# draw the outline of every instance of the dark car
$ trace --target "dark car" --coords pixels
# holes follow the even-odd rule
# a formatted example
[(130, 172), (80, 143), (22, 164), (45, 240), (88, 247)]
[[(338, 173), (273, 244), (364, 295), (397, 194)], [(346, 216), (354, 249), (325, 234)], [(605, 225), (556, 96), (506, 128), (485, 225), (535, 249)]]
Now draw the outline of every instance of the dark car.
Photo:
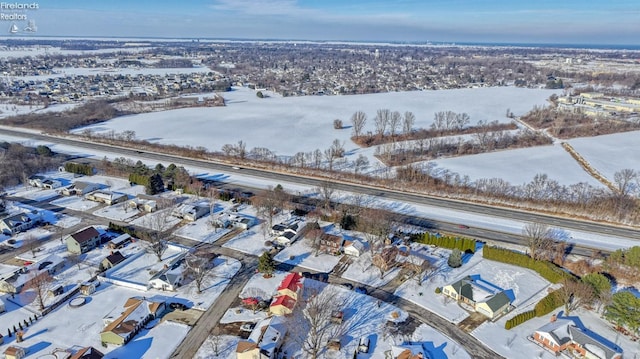
[(183, 310), (183, 311), (188, 309), (188, 306), (182, 303), (175, 302), (171, 302), (173, 303), (170, 303), (170, 308), (174, 309), (175, 310)]
[(364, 294), (368, 294), (368, 292), (366, 288), (364, 287), (358, 287), (354, 290), (358, 293)]

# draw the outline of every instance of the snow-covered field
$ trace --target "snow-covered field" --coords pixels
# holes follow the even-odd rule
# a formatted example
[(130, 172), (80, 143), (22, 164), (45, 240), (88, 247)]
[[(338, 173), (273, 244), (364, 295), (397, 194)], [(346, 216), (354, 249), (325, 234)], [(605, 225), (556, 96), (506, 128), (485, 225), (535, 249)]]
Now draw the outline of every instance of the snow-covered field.
[(632, 155), (638, 153), (640, 146), (638, 139), (640, 135), (640, 130), (630, 132), (606, 135), (595, 137), (577, 138), (568, 141), (591, 165), (610, 180), (614, 179), (614, 173), (624, 169), (629, 169), (640, 170), (640, 156)]
[[(280, 155), (292, 155), (297, 152), (328, 148), (334, 139), (345, 141), (348, 154), (358, 147), (350, 141), (351, 129), (333, 130), (332, 121), (337, 118), (342, 120), (347, 126), (353, 113), (360, 110), (365, 112), (369, 118), (364, 131), (374, 130), (373, 120), (376, 110), (384, 108), (399, 112), (412, 111), (416, 116), (416, 127), (427, 127), (432, 123), (435, 112), (448, 110), (469, 113), (472, 125), (481, 120), (507, 122), (511, 120), (506, 117), (506, 109), (510, 108), (515, 114), (524, 114), (535, 105), (543, 105), (548, 97), (555, 92), (551, 90), (499, 87), (494, 88), (462, 89), (435, 91), (396, 92), (392, 93), (340, 96), (312, 96), (283, 98), (276, 95), (262, 99), (258, 98), (253, 90), (234, 87), (234, 91), (222, 93), (226, 103), (226, 107), (183, 109), (121, 117), (99, 124), (75, 130), (81, 132), (88, 128), (98, 132), (134, 130), (138, 138), (156, 142), (207, 148), (218, 151), (224, 143), (236, 143), (241, 140), (247, 144), (247, 150), (256, 147), (266, 147)], [(214, 131), (218, 128), (225, 128), (225, 131)]]
[[(461, 176), (468, 176), (472, 182), (479, 179), (500, 178), (514, 185), (521, 185), (530, 182), (536, 174), (547, 174), (550, 180), (556, 180), (562, 185), (569, 185), (581, 182), (585, 182), (596, 187), (602, 187), (603, 185), (585, 172), (569, 153), (564, 150), (560, 144), (502, 151), (489, 153), (434, 160), (435, 167), (434, 171), (448, 170)], [(589, 139), (592, 144), (596, 139)]]

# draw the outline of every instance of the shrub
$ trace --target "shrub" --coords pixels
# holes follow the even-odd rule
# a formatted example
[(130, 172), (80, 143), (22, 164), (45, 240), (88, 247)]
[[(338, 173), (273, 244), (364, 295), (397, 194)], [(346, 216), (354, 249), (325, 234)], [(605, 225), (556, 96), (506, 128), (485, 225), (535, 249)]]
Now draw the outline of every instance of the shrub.
[(462, 266), (462, 253), (459, 249), (455, 248), (450, 255), (447, 262), (450, 267), (455, 268)]
[(436, 287), (435, 292), (436, 294), (440, 294), (442, 291), (441, 287)]
[(336, 119), (333, 121), (333, 125), (334, 129), (341, 129), (343, 128), (343, 124), (342, 120), (338, 119)]

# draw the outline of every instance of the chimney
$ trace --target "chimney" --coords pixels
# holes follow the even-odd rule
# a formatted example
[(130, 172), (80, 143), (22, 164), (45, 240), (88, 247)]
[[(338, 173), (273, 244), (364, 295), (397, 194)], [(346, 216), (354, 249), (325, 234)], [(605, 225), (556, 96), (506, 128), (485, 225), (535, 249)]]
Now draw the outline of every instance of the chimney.
[(551, 321), (552, 323), (556, 321), (557, 319), (557, 315), (555, 314), (553, 314), (550, 319), (550, 323)]

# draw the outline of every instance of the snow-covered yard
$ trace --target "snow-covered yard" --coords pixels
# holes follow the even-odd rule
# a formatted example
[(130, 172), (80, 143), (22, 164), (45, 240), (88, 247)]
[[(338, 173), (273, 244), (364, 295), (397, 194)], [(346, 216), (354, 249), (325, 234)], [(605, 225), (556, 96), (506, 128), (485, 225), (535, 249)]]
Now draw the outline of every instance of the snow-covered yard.
[(94, 208), (98, 206), (100, 203), (88, 200), (83, 197), (75, 196), (71, 196), (69, 197), (63, 197), (50, 202), (51, 204), (77, 211), (86, 211)]
[(316, 256), (313, 249), (308, 245), (304, 239), (299, 239), (298, 241), (280, 251), (274, 258), (276, 260), (290, 265), (308, 268), (314, 271), (326, 273), (330, 272), (336, 265), (342, 257), (323, 253), (320, 253)]
[(101, 208), (93, 212), (94, 215), (118, 221), (128, 222), (130, 221), (141, 213), (140, 211), (127, 205), (126, 201), (117, 204)]

